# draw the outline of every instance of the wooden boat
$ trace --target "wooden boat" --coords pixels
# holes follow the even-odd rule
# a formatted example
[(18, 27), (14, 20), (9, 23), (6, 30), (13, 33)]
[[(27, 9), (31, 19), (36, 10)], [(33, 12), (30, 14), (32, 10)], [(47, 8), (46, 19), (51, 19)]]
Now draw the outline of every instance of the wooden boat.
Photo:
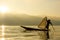
[[(47, 30), (46, 25), (47, 25), (47, 17), (44, 17), (40, 24), (38, 25), (38, 28), (30, 28), (30, 27), (20, 26), (26, 30), (28, 31), (33, 31), (34, 29), (35, 31), (43, 31), (46, 36), (45, 35), (46, 39), (49, 39), (49, 28)], [(49, 26), (48, 27), (49, 27)]]

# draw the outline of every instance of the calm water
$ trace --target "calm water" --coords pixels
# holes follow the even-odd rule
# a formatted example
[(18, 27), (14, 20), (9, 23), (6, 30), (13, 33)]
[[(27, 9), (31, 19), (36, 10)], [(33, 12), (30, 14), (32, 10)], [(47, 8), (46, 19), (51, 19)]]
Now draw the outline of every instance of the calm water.
[[(19, 26), (4, 26), (4, 31), (3, 34), (4, 34), (4, 39), (2, 38), (2, 26), (0, 26), (0, 40), (4, 40), (5, 39), (5, 40), (45, 40), (44, 38), (45, 38), (44, 32), (39, 32), (39, 31), (32, 31), (32, 32), (28, 31), (27, 32), (23, 32), (25, 30)], [(49, 40), (60, 40), (60, 26), (54, 26), (55, 29), (55, 31), (53, 31), (52, 27), (50, 29), (51, 29), (50, 31), (50, 39)], [(35, 27), (34, 25), (33, 27)], [(2, 38), (2, 39), (1, 38)]]

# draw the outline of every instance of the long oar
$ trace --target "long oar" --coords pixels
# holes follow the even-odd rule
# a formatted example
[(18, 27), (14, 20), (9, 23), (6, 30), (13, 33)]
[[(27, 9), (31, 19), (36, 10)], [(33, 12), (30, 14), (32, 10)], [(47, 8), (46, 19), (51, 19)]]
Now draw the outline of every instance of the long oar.
[(54, 30), (55, 32), (55, 29), (52, 24), (53, 31)]
[(53, 26), (52, 24), (52, 26), (53, 32), (52, 30), (53, 34), (52, 34), (53, 36), (55, 32), (55, 28)]

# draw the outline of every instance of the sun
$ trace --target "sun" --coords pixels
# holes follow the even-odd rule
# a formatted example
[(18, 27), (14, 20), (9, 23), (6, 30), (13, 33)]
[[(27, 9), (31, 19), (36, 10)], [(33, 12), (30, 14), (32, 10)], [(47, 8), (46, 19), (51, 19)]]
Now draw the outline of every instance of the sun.
[(8, 7), (6, 6), (0, 6), (0, 12), (3, 13), (7, 12), (8, 11)]

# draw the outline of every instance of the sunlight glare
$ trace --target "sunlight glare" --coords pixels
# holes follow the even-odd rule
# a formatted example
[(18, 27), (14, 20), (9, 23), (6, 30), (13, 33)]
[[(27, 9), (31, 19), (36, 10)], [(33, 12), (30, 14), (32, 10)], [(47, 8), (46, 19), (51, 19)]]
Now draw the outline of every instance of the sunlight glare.
[(3, 37), (1, 40), (5, 40)]
[(2, 25), (2, 40), (6, 40), (4, 38), (4, 25)]

